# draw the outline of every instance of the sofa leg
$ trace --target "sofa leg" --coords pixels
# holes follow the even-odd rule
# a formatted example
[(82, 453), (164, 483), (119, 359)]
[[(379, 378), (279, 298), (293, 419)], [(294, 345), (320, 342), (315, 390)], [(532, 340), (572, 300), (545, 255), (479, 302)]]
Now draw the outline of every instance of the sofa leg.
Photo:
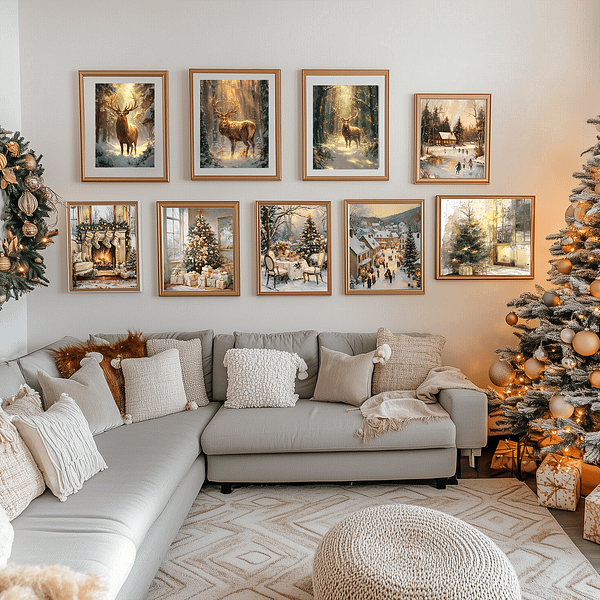
[(221, 493), (224, 494), (230, 494), (232, 491), (232, 484), (230, 483), (222, 483), (221, 486)]
[(451, 476), (453, 477), (448, 478), (447, 484), (450, 485), (458, 485), (458, 479), (456, 475)]
[(446, 486), (448, 482), (448, 478), (437, 478), (436, 481), (436, 488), (439, 489), (446, 489)]

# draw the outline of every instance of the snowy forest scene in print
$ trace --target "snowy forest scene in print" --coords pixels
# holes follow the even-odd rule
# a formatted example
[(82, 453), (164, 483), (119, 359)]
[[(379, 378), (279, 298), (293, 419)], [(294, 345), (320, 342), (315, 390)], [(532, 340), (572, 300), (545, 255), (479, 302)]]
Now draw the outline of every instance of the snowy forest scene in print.
[(257, 202), (259, 232), (259, 294), (279, 293), (286, 294), (331, 294), (329, 260), (329, 239), (330, 203), (308, 203), (302, 204)]
[(423, 200), (353, 201), (346, 200), (347, 227), (346, 236), (346, 293), (396, 294), (405, 293), (424, 293), (422, 261), (423, 247)]
[(417, 168), (416, 183), (437, 183), (443, 182), (464, 183), (468, 182), (481, 183), (489, 183), (489, 162), (490, 95), (450, 95), (446, 96), (416, 95)]
[(466, 197), (454, 196), (450, 197), (438, 196), (438, 242), (437, 279), (454, 279), (465, 278), (478, 279), (509, 278), (533, 278), (533, 233), (534, 197), (527, 196), (511, 197)]

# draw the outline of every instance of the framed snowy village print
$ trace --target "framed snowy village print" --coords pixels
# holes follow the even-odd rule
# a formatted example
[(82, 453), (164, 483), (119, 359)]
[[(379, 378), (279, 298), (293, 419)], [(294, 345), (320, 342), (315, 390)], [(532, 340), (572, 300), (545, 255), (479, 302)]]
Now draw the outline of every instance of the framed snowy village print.
[(239, 230), (239, 201), (194, 202), (172, 201), (159, 201), (157, 205), (159, 267), (159, 296), (240, 296), (239, 265), (240, 261)]
[(345, 200), (345, 294), (424, 294), (423, 227), (424, 219), (423, 212), (424, 200)]
[(260, 180), (280, 180), (280, 70), (207, 70), (189, 69), (191, 132), (191, 171), (193, 180), (255, 179)]
[(69, 291), (122, 291), (137, 292), (141, 291), (140, 278), (139, 249), (139, 213), (137, 201), (117, 201), (109, 202), (96, 201), (92, 202), (67, 202), (67, 211), (69, 226), (68, 253), (69, 279)]
[(469, 183), (486, 184), (490, 182), (490, 136), (491, 94), (415, 94), (415, 183)]
[(79, 71), (80, 133), (82, 181), (102, 182), (106, 181), (169, 182), (168, 124), (168, 71)]
[(388, 130), (389, 71), (385, 70), (303, 70), (302, 102), (303, 130), (303, 180), (351, 179), (366, 180), (389, 180)]
[(258, 295), (331, 295), (330, 224), (331, 203), (318, 201), (257, 201), (257, 234), (258, 246), (257, 253)]
[(436, 279), (534, 279), (534, 196), (437, 196), (436, 261)]

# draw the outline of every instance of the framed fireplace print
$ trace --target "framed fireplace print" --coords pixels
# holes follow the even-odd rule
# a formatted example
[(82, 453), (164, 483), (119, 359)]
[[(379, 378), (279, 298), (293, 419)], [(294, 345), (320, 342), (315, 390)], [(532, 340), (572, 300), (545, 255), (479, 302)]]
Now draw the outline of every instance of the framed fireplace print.
[(385, 70), (303, 70), (302, 102), (303, 130), (303, 180), (389, 180), (388, 135), (389, 127), (388, 108), (389, 90), (388, 85), (389, 71)]
[(280, 133), (280, 70), (209, 70), (189, 69), (189, 78), (191, 119), (191, 171), (193, 180), (220, 180), (233, 179), (281, 180)]
[(534, 196), (437, 196), (436, 259), (436, 279), (534, 279)]
[(239, 265), (240, 261), (239, 226), (239, 201), (193, 202), (170, 201), (157, 202), (159, 269), (159, 296), (240, 296)]
[(331, 213), (331, 203), (318, 201), (257, 201), (257, 251), (258, 295), (331, 295), (330, 225)]
[(377, 200), (345, 200), (345, 294), (424, 294), (424, 270), (423, 217), (424, 200), (397, 200), (393, 199)]
[(69, 291), (122, 291), (137, 292), (141, 291), (140, 278), (139, 249), (139, 220), (138, 201), (106, 202), (97, 201), (93, 202), (67, 202), (69, 226), (68, 255), (69, 273)]
[(486, 184), (490, 183), (490, 162), (491, 94), (415, 94), (415, 183), (431, 183), (435, 184), (450, 183), (463, 184), (467, 183)]
[(169, 182), (168, 123), (168, 71), (79, 71), (80, 133), (82, 181), (103, 182), (117, 181), (154, 182)]

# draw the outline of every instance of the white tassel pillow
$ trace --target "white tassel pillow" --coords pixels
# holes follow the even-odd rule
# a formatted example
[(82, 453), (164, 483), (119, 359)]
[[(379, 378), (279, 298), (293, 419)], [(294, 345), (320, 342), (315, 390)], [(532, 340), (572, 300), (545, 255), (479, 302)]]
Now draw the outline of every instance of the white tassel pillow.
[(227, 369), (228, 382), (225, 408), (290, 407), (294, 406), (299, 397), (295, 392), (295, 385), (296, 373), (300, 371), (299, 378), (305, 377), (307, 369), (306, 362), (296, 354), (272, 349), (235, 348), (227, 351), (224, 358), (224, 365)]

